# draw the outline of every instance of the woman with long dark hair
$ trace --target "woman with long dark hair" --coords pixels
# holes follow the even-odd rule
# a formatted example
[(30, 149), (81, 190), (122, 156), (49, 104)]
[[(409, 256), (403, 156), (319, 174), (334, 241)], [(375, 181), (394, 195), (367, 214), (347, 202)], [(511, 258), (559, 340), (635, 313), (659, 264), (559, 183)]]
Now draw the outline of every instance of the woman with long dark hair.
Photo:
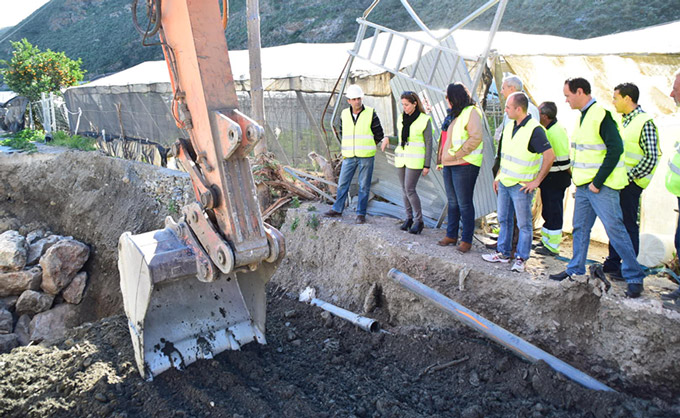
[(400, 229), (415, 234), (422, 232), (424, 225), (422, 218), (422, 210), (420, 200), (415, 188), (420, 177), (428, 175), (431, 158), (433, 130), (431, 119), (425, 112), (421, 100), (415, 92), (408, 91), (401, 94), (401, 102), (403, 109), (403, 113), (399, 115), (397, 125), (399, 143), (395, 149), (395, 163), (402, 188), (406, 217)]
[[(473, 193), (481, 164), (483, 147), (482, 136), (482, 113), (471, 96), (467, 88), (461, 83), (452, 83), (447, 88), (447, 100), (450, 107), (449, 114), (442, 129), (442, 135), (437, 160), (437, 168), (443, 170), (443, 176), (448, 201), (447, 226), (446, 236), (437, 244), (443, 246), (458, 244), (457, 250), (462, 253), (470, 251), (474, 229), (475, 210), (473, 203)], [(462, 229), (459, 242), (459, 230), (462, 225)]]

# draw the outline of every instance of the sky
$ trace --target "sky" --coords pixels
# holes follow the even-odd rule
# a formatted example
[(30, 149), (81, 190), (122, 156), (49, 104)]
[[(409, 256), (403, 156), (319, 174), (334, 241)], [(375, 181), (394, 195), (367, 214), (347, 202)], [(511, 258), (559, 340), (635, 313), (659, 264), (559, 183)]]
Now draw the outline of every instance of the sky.
[(14, 26), (44, 4), (50, 0), (0, 0), (0, 28)]

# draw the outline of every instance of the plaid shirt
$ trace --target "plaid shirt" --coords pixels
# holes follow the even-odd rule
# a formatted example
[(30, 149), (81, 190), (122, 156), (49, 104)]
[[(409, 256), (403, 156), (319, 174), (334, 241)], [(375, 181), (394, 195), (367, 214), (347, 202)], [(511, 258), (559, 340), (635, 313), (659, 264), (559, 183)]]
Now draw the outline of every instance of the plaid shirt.
[[(639, 146), (643, 151), (644, 155), (637, 165), (632, 168), (627, 174), (630, 182), (637, 178), (642, 178), (652, 173), (653, 169), (657, 164), (659, 156), (658, 149), (658, 140), (655, 126), (653, 121), (649, 120), (644, 124), (639, 142)], [(635, 116), (644, 112), (639, 104), (632, 112), (623, 116), (623, 126), (626, 127), (632, 120)]]

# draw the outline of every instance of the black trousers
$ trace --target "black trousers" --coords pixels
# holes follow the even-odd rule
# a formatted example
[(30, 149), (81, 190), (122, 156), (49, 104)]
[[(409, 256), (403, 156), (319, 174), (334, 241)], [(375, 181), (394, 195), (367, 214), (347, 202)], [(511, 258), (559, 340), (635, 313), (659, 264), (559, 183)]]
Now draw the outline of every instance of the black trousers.
[(571, 177), (566, 170), (561, 172), (552, 172), (547, 175), (540, 185), (540, 189), (542, 205), (542, 217), (544, 221), (543, 228), (550, 230), (562, 230), (563, 226), (563, 210), (565, 190), (570, 185)]
[[(640, 198), (643, 189), (636, 184), (632, 182), (620, 191), (620, 204), (622, 211), (624, 225), (631, 239), (636, 256), (639, 253), (639, 231), (638, 218)], [(605, 269), (609, 272), (614, 271), (620, 271), (621, 265), (621, 259), (610, 243), (609, 245), (609, 255), (603, 264)]]

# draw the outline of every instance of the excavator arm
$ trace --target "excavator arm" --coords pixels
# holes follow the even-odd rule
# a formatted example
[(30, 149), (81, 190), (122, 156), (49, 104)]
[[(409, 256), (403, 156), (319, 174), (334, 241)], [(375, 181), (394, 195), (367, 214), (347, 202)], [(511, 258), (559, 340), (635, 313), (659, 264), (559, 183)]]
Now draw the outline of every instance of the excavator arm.
[(173, 86), (173, 112), (178, 124), (189, 133), (190, 139), (179, 139), (175, 145), (175, 154), (191, 178), (196, 201), (182, 208), (182, 216), (177, 223), (168, 218), (164, 229), (137, 235), (126, 232), (119, 239), (119, 266), (123, 298), (138, 367), (143, 377), (149, 379), (173, 366), (181, 368), (200, 358), (209, 358), (225, 349), (238, 349), (241, 345), (254, 340), (265, 344), (264, 333), (266, 300), (264, 287), (285, 254), (284, 238), (277, 230), (263, 222), (256, 196), (254, 181), (247, 156), (263, 135), (263, 128), (239, 111), (218, 0), (147, 0), (149, 26), (158, 32)]

